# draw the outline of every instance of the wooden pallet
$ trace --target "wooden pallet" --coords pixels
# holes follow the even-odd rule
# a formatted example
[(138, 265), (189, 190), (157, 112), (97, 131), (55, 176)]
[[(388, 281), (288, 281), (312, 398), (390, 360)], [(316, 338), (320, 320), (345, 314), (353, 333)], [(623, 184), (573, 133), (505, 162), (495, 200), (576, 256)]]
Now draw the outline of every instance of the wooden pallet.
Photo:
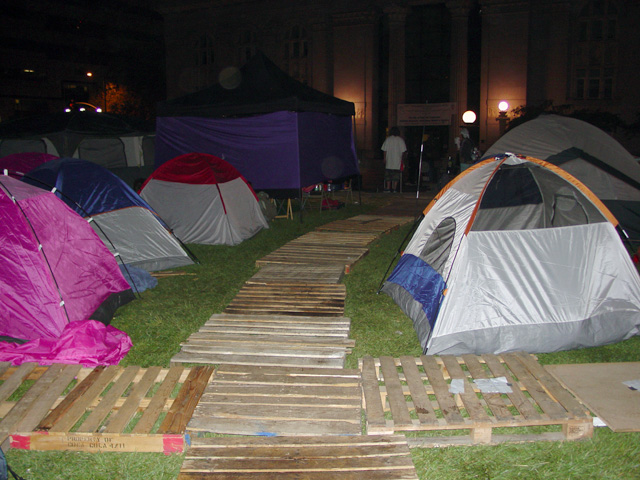
[(346, 296), (346, 288), (344, 284), (324, 285), (270, 285), (245, 284), (223, 312), (227, 313), (249, 315), (282, 315), (305, 316), (344, 316), (344, 304)]
[(311, 231), (289, 242), (291, 244), (314, 245), (332, 245), (356, 247), (366, 247), (379, 237), (373, 233), (369, 233), (326, 231)]
[(381, 235), (397, 229), (402, 225), (413, 221), (413, 217), (396, 217), (368, 215), (360, 215), (347, 219), (334, 221), (316, 228), (317, 231), (326, 232), (332, 231), (334, 232), (357, 233), (368, 233)]
[[(497, 355), (444, 356), (401, 357), (398, 361), (388, 356), (377, 359), (366, 357), (362, 360), (363, 387), (368, 434), (376, 434), (403, 431), (431, 431), (468, 430), (470, 435), (423, 437), (412, 438), (411, 444), (425, 446), (485, 443), (550, 439), (572, 440), (590, 437), (593, 431), (593, 420), (585, 408), (549, 374), (538, 363), (533, 356), (523, 353)], [(535, 435), (529, 434), (493, 435), (497, 427), (528, 427), (554, 424), (562, 427), (562, 432), (548, 432)], [(499, 379), (505, 377), (511, 388), (511, 393), (484, 393), (475, 384), (487, 379)], [(450, 393), (452, 380), (460, 380), (464, 387), (464, 393)]]
[(294, 285), (335, 284), (340, 283), (344, 275), (344, 267), (341, 265), (293, 265), (269, 264), (264, 266), (245, 283), (250, 284), (279, 284)]
[(353, 435), (361, 435), (361, 389), (360, 372), (356, 369), (301, 368), (221, 365), (202, 396), (187, 427), (190, 433), (207, 432), (225, 434), (268, 436)]
[(211, 317), (199, 331), (191, 335), (182, 346), (181, 351), (171, 359), (172, 363), (194, 363), (283, 366), (340, 368), (344, 366), (346, 356), (355, 345), (355, 341), (349, 339), (350, 319), (343, 317), (315, 317), (218, 314)]
[[(2, 428), (9, 433), (10, 448), (40, 450), (113, 451), (180, 452), (184, 451), (184, 435), (186, 424), (212, 372), (212, 367), (200, 367), (189, 369), (174, 367), (170, 369), (110, 366), (86, 369), (76, 365), (54, 365), (44, 368), (32, 363), (8, 369), (2, 377)], [(20, 390), (27, 390), (18, 400), (8, 401), (9, 396)], [(177, 396), (172, 393), (179, 387)]]
[(418, 479), (406, 440), (403, 436), (362, 437), (289, 437), (285, 438), (241, 437), (196, 438), (187, 452), (177, 480), (226, 480), (232, 478), (252, 479), (305, 480), (414, 480)]
[(303, 244), (293, 242), (289, 242), (275, 251), (256, 261), (256, 265), (260, 267), (271, 264), (290, 265), (339, 265), (343, 267), (347, 273), (355, 263), (368, 254), (368, 249), (365, 247), (343, 245)]

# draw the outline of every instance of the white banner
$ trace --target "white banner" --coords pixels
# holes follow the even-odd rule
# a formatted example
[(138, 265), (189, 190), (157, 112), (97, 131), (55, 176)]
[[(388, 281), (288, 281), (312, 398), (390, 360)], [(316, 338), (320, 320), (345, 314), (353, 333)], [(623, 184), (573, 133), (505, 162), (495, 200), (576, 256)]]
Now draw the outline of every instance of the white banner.
[(456, 102), (450, 102), (448, 103), (426, 104), (399, 104), (397, 110), (398, 126), (447, 126), (452, 124), (452, 117), (456, 114)]

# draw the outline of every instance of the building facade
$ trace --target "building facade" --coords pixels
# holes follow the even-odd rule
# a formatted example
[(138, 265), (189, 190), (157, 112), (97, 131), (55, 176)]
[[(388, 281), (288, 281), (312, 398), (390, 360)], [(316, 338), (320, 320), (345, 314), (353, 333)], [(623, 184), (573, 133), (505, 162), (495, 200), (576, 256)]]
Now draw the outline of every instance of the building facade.
[[(252, 0), (158, 0), (165, 23), (167, 94), (170, 99), (215, 83), (219, 72), (228, 65), (241, 66), (258, 48), (293, 77), (321, 91), (355, 103), (356, 109), (355, 125), (358, 152), (363, 172), (380, 171), (380, 148), (387, 128), (403, 121), (398, 116), (398, 105), (453, 103), (451, 120), (447, 126), (406, 127), (402, 130), (416, 158), (424, 133), (436, 137), (436, 155), (442, 157), (455, 152), (454, 139), (465, 125), (482, 151), (486, 149), (498, 138), (518, 107), (543, 105), (566, 106), (570, 109), (600, 111), (618, 115), (624, 122), (633, 123), (640, 110), (640, 85), (635, 72), (640, 43), (640, 0), (349, 0), (256, 1)], [(477, 120), (468, 126), (461, 122), (462, 113), (469, 109), (477, 113)], [(507, 101), (510, 106), (501, 119), (498, 102)], [(627, 139), (626, 146), (637, 155), (639, 146)]]
[[(380, 148), (388, 128), (403, 122), (398, 106), (451, 105), (451, 115), (444, 123), (402, 127), (409, 149), (410, 166), (418, 163), (423, 138), (428, 137), (428, 155), (441, 161), (455, 152), (454, 140), (465, 125), (482, 151), (496, 140), (520, 106), (552, 105), (613, 115), (628, 124), (639, 121), (640, 89), (636, 65), (640, 50), (640, 0), (296, 0), (103, 0), (70, 0), (63, 3), (36, 0), (28, 2), (9, 0), (0, 14), (0, 120), (45, 111), (58, 111), (73, 101), (86, 101), (110, 84), (134, 86), (135, 93), (151, 102), (180, 96), (215, 83), (226, 66), (240, 66), (259, 49), (293, 77), (321, 91), (352, 102), (356, 105), (355, 130), (361, 169), (378, 186), (382, 168)], [(618, 139), (635, 155), (640, 155), (640, 141), (619, 133)], [(467, 109), (478, 114), (475, 123), (466, 126), (460, 118)], [(500, 100), (510, 105), (504, 116), (497, 110)]]

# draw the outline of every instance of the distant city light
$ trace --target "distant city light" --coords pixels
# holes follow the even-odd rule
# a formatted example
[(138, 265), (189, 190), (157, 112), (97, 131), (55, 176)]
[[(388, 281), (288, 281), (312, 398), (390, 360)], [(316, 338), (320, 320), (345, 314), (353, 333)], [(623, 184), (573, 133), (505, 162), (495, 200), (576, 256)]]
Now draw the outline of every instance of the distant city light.
[(87, 72), (86, 75), (88, 77), (92, 77), (93, 75), (93, 73), (91, 72)]

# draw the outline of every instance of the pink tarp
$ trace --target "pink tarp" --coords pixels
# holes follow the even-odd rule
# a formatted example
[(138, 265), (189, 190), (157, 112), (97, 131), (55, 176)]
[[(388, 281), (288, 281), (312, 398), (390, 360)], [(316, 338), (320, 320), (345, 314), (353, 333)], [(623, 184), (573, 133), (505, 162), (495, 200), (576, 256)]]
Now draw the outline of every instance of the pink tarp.
[(26, 362), (35, 362), (41, 365), (50, 365), (55, 363), (72, 364), (81, 364), (86, 367), (92, 367), (100, 365), (115, 365), (127, 354), (133, 344), (127, 334), (111, 326), (107, 326), (100, 322), (92, 320), (67, 323), (60, 337), (54, 339), (42, 338), (30, 341), (21, 345), (7, 342), (0, 343), (0, 361), (8, 361), (15, 365), (19, 365)]

